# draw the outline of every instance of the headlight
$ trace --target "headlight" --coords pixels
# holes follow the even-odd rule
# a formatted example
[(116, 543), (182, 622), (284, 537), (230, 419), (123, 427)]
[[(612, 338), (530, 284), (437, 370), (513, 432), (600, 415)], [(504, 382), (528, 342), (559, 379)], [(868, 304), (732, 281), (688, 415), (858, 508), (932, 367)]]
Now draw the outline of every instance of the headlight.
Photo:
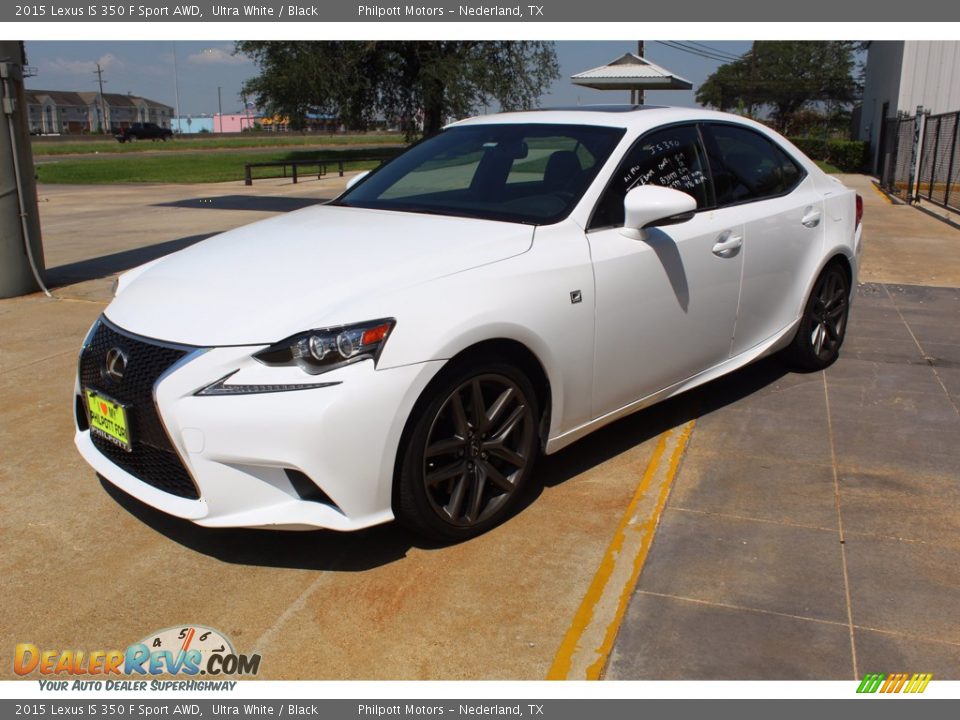
[(277, 366), (297, 365), (309, 374), (319, 374), (349, 364), (367, 359), (377, 360), (396, 321), (392, 318), (336, 327), (312, 330), (292, 336), (257, 353), (253, 357), (264, 365)]

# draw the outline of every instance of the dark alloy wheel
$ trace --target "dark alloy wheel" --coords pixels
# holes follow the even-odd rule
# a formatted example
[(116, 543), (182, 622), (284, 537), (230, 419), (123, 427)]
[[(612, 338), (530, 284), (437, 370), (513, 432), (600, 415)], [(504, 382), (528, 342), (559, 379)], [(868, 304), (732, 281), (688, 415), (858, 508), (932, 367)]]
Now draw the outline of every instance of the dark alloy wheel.
[(456, 373), (436, 391), (417, 419), (401, 472), (398, 520), (420, 533), (435, 540), (456, 541), (479, 535), (507, 518), (525, 484), (538, 451), (538, 414), (535, 394), (528, 379), (512, 366), (493, 364)]
[(809, 298), (794, 341), (786, 350), (789, 361), (801, 370), (814, 371), (826, 368), (836, 360), (845, 336), (849, 308), (850, 286), (846, 273), (840, 265), (834, 264), (826, 267), (817, 280)]

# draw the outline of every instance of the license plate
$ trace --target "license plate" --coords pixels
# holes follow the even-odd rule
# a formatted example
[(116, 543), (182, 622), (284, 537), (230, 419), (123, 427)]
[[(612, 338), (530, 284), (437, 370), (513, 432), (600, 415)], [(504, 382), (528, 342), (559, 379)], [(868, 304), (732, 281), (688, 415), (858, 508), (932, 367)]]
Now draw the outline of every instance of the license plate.
[(85, 388), (84, 390), (89, 416), (91, 432), (122, 448), (128, 452), (132, 451), (127, 412), (128, 408), (113, 400), (93, 390)]

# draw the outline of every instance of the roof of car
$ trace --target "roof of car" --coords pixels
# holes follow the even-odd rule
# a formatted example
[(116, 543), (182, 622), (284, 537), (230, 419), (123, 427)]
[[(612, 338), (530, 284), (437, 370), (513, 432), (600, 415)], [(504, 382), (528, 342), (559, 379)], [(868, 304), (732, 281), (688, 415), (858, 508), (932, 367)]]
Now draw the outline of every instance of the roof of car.
[(584, 124), (637, 129), (643, 129), (667, 123), (688, 120), (727, 120), (755, 126), (760, 125), (745, 117), (699, 108), (691, 108), (629, 104), (619, 105), (584, 105), (572, 107), (536, 109), (517, 112), (506, 112), (469, 118), (450, 124), (455, 126), (494, 123), (498, 124), (513, 123), (529, 123)]

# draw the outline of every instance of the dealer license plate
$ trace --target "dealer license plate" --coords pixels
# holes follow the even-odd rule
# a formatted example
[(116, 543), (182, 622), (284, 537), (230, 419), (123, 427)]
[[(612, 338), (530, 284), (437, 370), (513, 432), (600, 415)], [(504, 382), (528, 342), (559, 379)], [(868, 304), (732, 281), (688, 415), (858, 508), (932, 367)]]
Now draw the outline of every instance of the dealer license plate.
[(122, 448), (128, 452), (132, 451), (127, 412), (128, 408), (109, 398), (86, 387), (84, 391), (89, 414), (91, 432)]

